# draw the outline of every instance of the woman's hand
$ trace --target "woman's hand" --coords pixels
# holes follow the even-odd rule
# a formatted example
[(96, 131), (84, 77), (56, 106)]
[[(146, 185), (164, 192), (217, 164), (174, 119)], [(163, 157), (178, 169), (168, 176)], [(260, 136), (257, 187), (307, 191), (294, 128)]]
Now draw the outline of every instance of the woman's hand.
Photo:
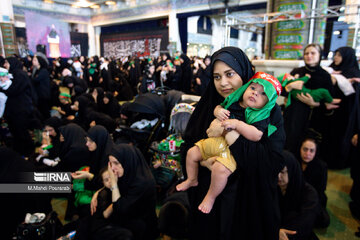
[(117, 180), (118, 180), (113, 171), (111, 166), (111, 162), (109, 160), (108, 165), (108, 169), (109, 175), (111, 186), (112, 187), (117, 187)]
[(358, 82), (359, 83), (360, 82), (360, 78), (354, 77), (352, 78), (350, 78), (349, 81), (351, 83)]
[(95, 176), (91, 173), (86, 171), (77, 171), (73, 173), (71, 173), (72, 178), (75, 179), (86, 179), (90, 180)]
[(310, 106), (311, 107), (316, 107), (320, 106), (320, 103), (319, 102), (315, 102), (311, 95), (308, 93), (307, 92), (305, 96), (304, 93), (300, 93), (302, 94), (297, 94), (297, 99), (306, 104)]
[(92, 199), (90, 204), (91, 210), (91, 215), (93, 215), (96, 211), (97, 204), (97, 200), (98, 194), (104, 187), (100, 189), (93, 194)]
[(356, 147), (358, 144), (358, 134), (356, 134), (352, 137), (351, 141), (352, 145)]
[(295, 235), (296, 233), (296, 231), (289, 230), (285, 229), (280, 229), (279, 234), (279, 240), (289, 240), (288, 235)]

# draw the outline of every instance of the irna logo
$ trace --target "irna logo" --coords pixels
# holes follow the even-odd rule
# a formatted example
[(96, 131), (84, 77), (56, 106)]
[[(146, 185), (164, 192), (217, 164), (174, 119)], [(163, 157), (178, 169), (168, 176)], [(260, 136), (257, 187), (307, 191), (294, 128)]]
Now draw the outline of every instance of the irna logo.
[(71, 182), (70, 173), (66, 172), (50, 172), (40, 173), (34, 172), (34, 181), (39, 182)]

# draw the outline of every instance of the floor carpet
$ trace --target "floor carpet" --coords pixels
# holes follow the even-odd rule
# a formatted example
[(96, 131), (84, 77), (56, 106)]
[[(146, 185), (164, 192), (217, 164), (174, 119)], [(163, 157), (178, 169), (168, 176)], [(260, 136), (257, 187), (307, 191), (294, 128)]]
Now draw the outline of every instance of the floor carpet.
[(350, 177), (350, 169), (346, 169), (342, 170), (328, 170), (328, 181), (326, 193), (328, 197), (327, 207), (330, 217), (330, 226), (326, 229), (315, 229), (316, 234), (320, 240), (350, 240), (355, 239), (359, 240), (360, 238), (356, 237), (353, 233), (357, 232), (360, 225), (359, 221), (353, 218), (350, 212), (348, 204), (350, 200), (349, 194), (352, 184), (352, 180)]

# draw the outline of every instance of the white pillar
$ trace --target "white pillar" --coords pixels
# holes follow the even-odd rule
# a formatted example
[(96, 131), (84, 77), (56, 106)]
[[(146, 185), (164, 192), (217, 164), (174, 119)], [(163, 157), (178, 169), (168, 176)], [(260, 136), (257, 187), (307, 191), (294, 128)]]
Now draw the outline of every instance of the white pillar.
[(89, 46), (89, 50), (88, 55), (89, 57), (92, 56), (96, 55), (96, 49), (95, 32), (95, 27), (93, 25), (89, 24), (88, 25), (88, 32)]
[(181, 44), (179, 32), (178, 18), (176, 16), (176, 12), (175, 10), (171, 10), (169, 14), (169, 42), (175, 42), (176, 44), (176, 49), (177, 51), (181, 51)]
[(96, 28), (95, 26), (95, 47), (96, 45), (95, 51), (97, 56), (100, 56), (100, 39), (101, 31), (101, 27), (97, 26)]

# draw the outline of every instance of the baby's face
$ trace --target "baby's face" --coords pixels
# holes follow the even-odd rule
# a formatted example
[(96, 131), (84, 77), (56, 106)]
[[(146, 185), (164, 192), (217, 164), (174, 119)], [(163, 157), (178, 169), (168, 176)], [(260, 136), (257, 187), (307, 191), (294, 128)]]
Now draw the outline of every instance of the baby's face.
[(266, 94), (262, 85), (257, 83), (251, 83), (247, 89), (245, 91), (243, 97), (243, 107), (249, 107), (257, 109), (260, 109), (265, 106), (268, 101), (268, 98)]
[(109, 189), (111, 188), (111, 185), (109, 173), (110, 172), (106, 171), (102, 174), (102, 178), (104, 186)]

